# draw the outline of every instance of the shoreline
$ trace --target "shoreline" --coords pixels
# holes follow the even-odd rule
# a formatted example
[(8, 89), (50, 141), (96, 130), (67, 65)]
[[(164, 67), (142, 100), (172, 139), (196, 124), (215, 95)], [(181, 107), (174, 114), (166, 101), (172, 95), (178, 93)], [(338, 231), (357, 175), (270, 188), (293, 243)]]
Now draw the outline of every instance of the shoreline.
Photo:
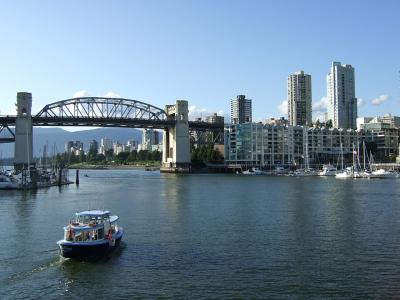
[(161, 166), (155, 166), (151, 165), (147, 166), (143, 165), (72, 165), (67, 167), (69, 168), (67, 169), (76, 169), (97, 170), (106, 170), (117, 169), (138, 170), (144, 170), (148, 169), (153, 170), (159, 170)]

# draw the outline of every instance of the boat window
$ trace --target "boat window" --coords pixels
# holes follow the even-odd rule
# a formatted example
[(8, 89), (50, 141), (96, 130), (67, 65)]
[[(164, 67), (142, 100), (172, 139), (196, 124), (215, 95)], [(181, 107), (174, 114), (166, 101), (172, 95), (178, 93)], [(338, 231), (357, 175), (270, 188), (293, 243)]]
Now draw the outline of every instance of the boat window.
[(101, 228), (97, 230), (97, 239), (103, 239), (104, 237), (104, 230), (105, 229)]
[(82, 232), (76, 232), (75, 235), (75, 241), (83, 241), (83, 239)]
[(92, 236), (92, 240), (97, 240), (98, 239), (98, 235), (97, 230), (94, 230), (91, 232)]
[(90, 241), (92, 237), (91, 231), (84, 231), (83, 234), (83, 241)]

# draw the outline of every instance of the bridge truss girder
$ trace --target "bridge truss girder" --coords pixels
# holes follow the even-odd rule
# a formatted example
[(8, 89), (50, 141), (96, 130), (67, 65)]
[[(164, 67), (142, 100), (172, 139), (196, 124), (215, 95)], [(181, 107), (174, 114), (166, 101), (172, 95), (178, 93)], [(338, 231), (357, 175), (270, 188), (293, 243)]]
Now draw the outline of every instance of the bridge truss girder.
[(166, 120), (126, 119), (114, 119), (98, 118), (66, 117), (62, 118), (56, 117), (36, 117), (38, 116), (32, 118), (32, 122), (34, 126), (70, 126), (101, 127), (108, 127), (131, 128), (145, 128), (164, 129), (173, 126), (176, 122), (173, 120)]
[(39, 117), (59, 119), (111, 119), (134, 120), (144, 120), (161, 121), (167, 119), (165, 111), (152, 105), (140, 101), (121, 98), (89, 97), (80, 97), (59, 101), (45, 106), (35, 117)]
[(212, 130), (200, 130), (192, 128), (191, 128), (189, 132), (190, 133), (190, 137), (192, 144), (196, 146), (205, 145), (223, 144), (224, 142), (224, 132), (225, 131), (216, 129)]
[[(0, 124), (0, 135), (1, 135), (0, 139), (0, 143), (11, 143), (15, 141), (15, 133), (10, 129), (9, 124), (5, 123), (1, 123), (3, 124)], [(11, 136), (7, 137), (7, 136), (3, 134), (2, 135), (3, 131), (7, 131)]]

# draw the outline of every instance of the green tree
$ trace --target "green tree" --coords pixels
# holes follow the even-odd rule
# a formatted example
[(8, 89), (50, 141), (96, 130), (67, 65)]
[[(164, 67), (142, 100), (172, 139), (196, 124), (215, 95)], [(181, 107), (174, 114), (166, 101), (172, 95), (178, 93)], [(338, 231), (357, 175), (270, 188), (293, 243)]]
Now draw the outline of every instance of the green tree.
[(219, 151), (215, 149), (211, 145), (205, 146), (207, 145), (202, 145), (197, 148), (193, 149), (191, 157), (192, 165), (195, 167), (201, 167), (205, 165), (205, 163), (223, 163), (223, 157)]
[(104, 162), (106, 159), (104, 154), (100, 153), (98, 154), (96, 154), (94, 161), (97, 162)]
[(87, 162), (95, 162), (96, 160), (96, 156), (98, 153), (97, 149), (95, 148), (90, 148), (87, 154)]
[(114, 150), (112, 149), (108, 149), (110, 150), (106, 150), (105, 153), (105, 157), (107, 161), (112, 160), (114, 157)]
[(137, 155), (137, 159), (138, 161), (142, 161), (146, 160), (146, 154), (147, 150), (140, 150)]
[(152, 155), (151, 160), (156, 161), (161, 161), (162, 157), (162, 153), (160, 151), (156, 150), (154, 151), (152, 151)]
[(117, 154), (116, 157), (117, 162), (122, 164), (126, 164), (130, 153), (128, 152), (121, 152)]
[(134, 150), (131, 152), (130, 153), (128, 157), (128, 161), (131, 162), (135, 162), (137, 159), (137, 152), (138, 151)]

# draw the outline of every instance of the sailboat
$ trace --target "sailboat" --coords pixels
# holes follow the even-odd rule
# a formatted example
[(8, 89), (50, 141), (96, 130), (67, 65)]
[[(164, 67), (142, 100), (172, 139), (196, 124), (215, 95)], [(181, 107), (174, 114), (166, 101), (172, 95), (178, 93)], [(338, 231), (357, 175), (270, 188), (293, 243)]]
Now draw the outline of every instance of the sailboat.
[(363, 168), (361, 172), (361, 176), (364, 178), (370, 178), (371, 174), (371, 173), (367, 167), (366, 163), (366, 159), (367, 157), (365, 141), (363, 141)]
[(327, 164), (323, 165), (323, 168), (321, 172), (319, 172), (319, 176), (335, 176), (337, 172), (337, 168), (330, 164)]
[(341, 150), (341, 172), (337, 172), (335, 175), (336, 178), (352, 178), (352, 175), (351, 168), (348, 168), (344, 169), (343, 154), (343, 148), (342, 143), (340, 144)]
[(370, 178), (397, 178), (400, 176), (398, 172), (394, 171), (389, 171), (382, 169), (378, 169), (372, 172), (371, 173)]
[[(389, 171), (382, 168), (373, 170), (371, 170), (370, 178), (397, 178), (400, 176), (399, 173), (393, 170)], [(372, 152), (370, 155), (370, 166), (372, 166), (374, 162)]]
[(305, 139), (305, 155), (304, 157), (305, 161), (305, 165), (304, 169), (299, 169), (295, 170), (292, 174), (292, 176), (312, 176), (316, 175), (313, 170), (309, 167), (309, 163), (308, 146), (308, 133), (306, 129), (304, 129)]

